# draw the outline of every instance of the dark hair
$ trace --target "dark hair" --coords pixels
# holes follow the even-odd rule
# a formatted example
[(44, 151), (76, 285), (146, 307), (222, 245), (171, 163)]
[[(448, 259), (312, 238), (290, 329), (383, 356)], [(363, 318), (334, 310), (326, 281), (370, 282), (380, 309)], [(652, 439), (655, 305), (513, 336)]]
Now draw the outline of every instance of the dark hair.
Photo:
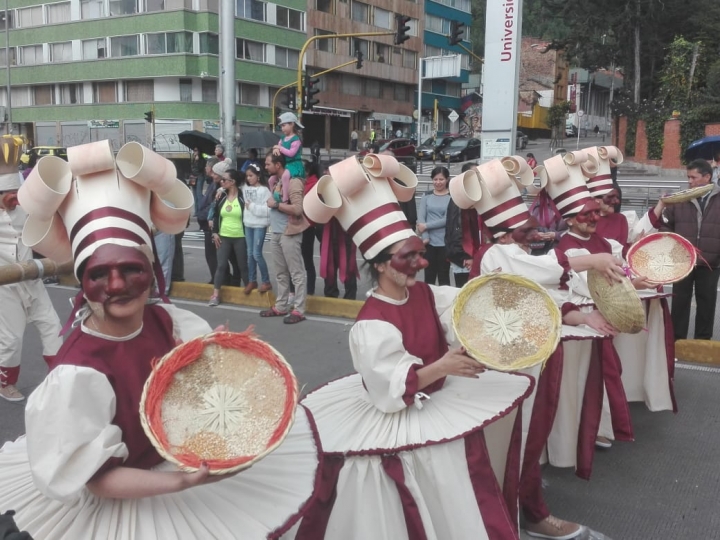
[(706, 160), (702, 159), (696, 159), (692, 161), (686, 166), (688, 171), (692, 170), (696, 170), (702, 175), (708, 175), (712, 176), (712, 168)]
[(257, 159), (258, 155), (257, 149), (253, 148), (252, 148), (248, 150), (248, 155), (253, 159)]
[(473, 162), (468, 162), (464, 164), (461, 169), (461, 172), (465, 172), (477, 166), (477, 164)]
[(246, 174), (249, 169), (258, 177), (258, 181), (261, 185), (266, 186), (268, 185), (267, 179), (264, 174), (264, 172), (260, 165), (256, 163), (250, 163), (246, 169)]
[(277, 155), (273, 154), (273, 152), (268, 152), (265, 157), (270, 157), (272, 163), (281, 165), (284, 169), (286, 166), (286, 160), (285, 156), (281, 154)]
[(314, 175), (319, 178), (320, 176), (319, 164), (315, 161), (304, 160), (304, 166), (306, 174), (306, 177)]
[(391, 244), (385, 248), (372, 259), (365, 259), (364, 265), (367, 269), (370, 275), (371, 283), (378, 283), (379, 277), (379, 273), (375, 265), (383, 263), (388, 261), (393, 257), (390, 253), (390, 249), (395, 244)]
[(235, 169), (227, 169), (226, 173), (230, 179), (234, 181), (235, 185), (239, 188), (246, 183), (245, 178), (245, 174), (242, 172)]
[(528, 153), (527, 152), (526, 157), (531, 158), (533, 158), (534, 160), (535, 157), (533, 153)]

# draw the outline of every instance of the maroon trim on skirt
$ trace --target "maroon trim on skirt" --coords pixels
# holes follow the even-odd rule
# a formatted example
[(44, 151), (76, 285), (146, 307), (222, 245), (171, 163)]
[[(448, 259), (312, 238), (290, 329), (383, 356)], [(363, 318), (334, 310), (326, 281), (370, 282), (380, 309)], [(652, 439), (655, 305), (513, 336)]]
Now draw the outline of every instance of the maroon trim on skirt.
[[(522, 407), (518, 407), (509, 444), (503, 483), (503, 491), (507, 507), (513, 524), (517, 525), (518, 521), (519, 487), (520, 483), (521, 463), (522, 435)], [(517, 527), (515, 525), (515, 532), (517, 533)]]
[(375, 232), (358, 246), (362, 254), (364, 254), (373, 246), (383, 239), (397, 232), (404, 230), (412, 230), (409, 224), (406, 220), (402, 220), (387, 225)]
[(391, 202), (380, 206), (361, 216), (347, 228), (347, 232), (350, 236), (354, 236), (361, 229), (373, 221), (383, 216), (393, 212), (402, 212), (400, 205), (396, 202)]
[(424, 527), (418, 506), (411, 492), (405, 483), (404, 472), (401, 460), (397, 455), (388, 455), (381, 458), (382, 467), (386, 473), (395, 483), (400, 499), (407, 529), (408, 537), (413, 540), (427, 540), (427, 536)]
[(622, 365), (612, 340), (603, 340), (600, 345), (603, 369), (603, 378), (610, 408), (614, 436), (617, 441), (634, 441), (634, 436), (629, 407), (621, 377), (622, 371)]
[[(122, 239), (131, 241), (139, 245), (147, 245), (147, 241), (135, 233), (120, 227), (107, 227), (92, 232), (85, 237), (78, 245), (74, 251), (75, 258), (87, 247), (93, 243), (100, 240), (115, 239)], [(153, 238), (151, 234), (149, 238)]]
[(148, 235), (152, 235), (148, 225), (140, 216), (123, 209), (115, 207), (103, 207), (91, 211), (84, 215), (73, 227), (70, 232), (70, 241), (72, 242), (79, 231), (90, 222), (99, 219), (107, 217), (112, 217), (129, 221), (133, 223), (145, 231)]
[(591, 348), (591, 355), (583, 398), (578, 435), (576, 461), (576, 475), (581, 478), (589, 480), (591, 475), (595, 448), (595, 442), (599, 429), (602, 410), (603, 394), (603, 368), (599, 341), (605, 341), (611, 338), (604, 338), (600, 340), (594, 339)]
[(512, 519), (501, 489), (491, 466), (483, 431), (478, 431), (465, 438), (465, 451), (471, 483), (488, 537), (494, 540), (518, 540), (517, 523)]
[(673, 412), (677, 414), (678, 410), (674, 389), (675, 355), (674, 329), (667, 300), (665, 297), (659, 299), (663, 314), (664, 328), (665, 336), (664, 334), (668, 375), (669, 391), (673, 406)]
[(564, 354), (563, 346), (559, 345), (547, 361), (539, 378), (527, 436), (519, 490), (520, 502), (525, 518), (532, 523), (538, 523), (550, 515), (543, 496), (540, 460), (552, 429), (558, 406), (562, 378)]
[(344, 465), (344, 458), (340, 456), (329, 456), (325, 455), (320, 466), (321, 470), (319, 485), (316, 478), (315, 491), (311, 506), (307, 509), (300, 526), (295, 537), (296, 540), (315, 540), (324, 538), (329, 520), (337, 495), (337, 483), (340, 472)]

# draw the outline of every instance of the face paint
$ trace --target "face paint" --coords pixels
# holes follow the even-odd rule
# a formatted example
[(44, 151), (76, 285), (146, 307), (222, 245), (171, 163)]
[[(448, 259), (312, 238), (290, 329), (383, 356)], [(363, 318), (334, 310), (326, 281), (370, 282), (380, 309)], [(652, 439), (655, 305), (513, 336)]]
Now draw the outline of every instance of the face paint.
[(9, 211), (14, 210), (18, 205), (17, 191), (10, 191), (2, 194), (2, 207)]
[(82, 278), (82, 288), (87, 299), (91, 302), (104, 305), (109, 302), (124, 302), (138, 298), (148, 290), (153, 280), (153, 274), (151, 265), (148, 259), (139, 249), (127, 246), (103, 245), (96, 250), (86, 263)]
[(578, 223), (583, 224), (587, 223), (594, 224), (598, 222), (600, 218), (600, 212), (599, 205), (594, 199), (590, 199), (584, 206), (579, 214), (574, 218)]
[(616, 204), (620, 203), (620, 201), (617, 190), (614, 189), (611, 191), (602, 198), (604, 204), (610, 207), (614, 207)]
[(537, 219), (533, 216), (531, 216), (526, 223), (511, 232), (512, 240), (516, 243), (522, 245), (527, 245), (540, 240), (540, 234), (537, 229), (539, 226)]
[(397, 271), (405, 275), (414, 276), (418, 271), (427, 267), (429, 263), (423, 256), (426, 250), (425, 245), (419, 237), (413, 236), (404, 242), (404, 243), (398, 251), (392, 254), (390, 265)]

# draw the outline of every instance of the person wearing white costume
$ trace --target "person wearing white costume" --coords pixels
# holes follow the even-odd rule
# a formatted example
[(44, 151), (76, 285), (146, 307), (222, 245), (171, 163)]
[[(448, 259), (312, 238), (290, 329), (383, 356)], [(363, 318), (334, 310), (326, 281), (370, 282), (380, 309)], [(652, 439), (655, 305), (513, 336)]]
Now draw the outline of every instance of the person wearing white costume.
[[(49, 363), (62, 344), (62, 339), (59, 335), (61, 327), (59, 319), (41, 279), (33, 279), (25, 282), (0, 286), (0, 377), (0, 397), (10, 401), (21, 401), (25, 398), (17, 388), (22, 353), (23, 335), (28, 322), (34, 323), (40, 333), (45, 361)], [(0, 137), (0, 175), (0, 265), (10, 265), (32, 259), (32, 251), (21, 242), (21, 233), (27, 219), (27, 213), (18, 205), (17, 192), (21, 185), (18, 167), (21, 149), (19, 143), (11, 137)]]
[[(172, 350), (177, 343), (211, 332), (208, 324), (195, 315), (168, 304), (158, 305), (148, 301), (153, 284), (151, 224), (171, 234), (184, 227), (194, 199), (188, 188), (175, 178), (175, 169), (169, 161), (133, 142), (121, 148), (116, 161), (108, 141), (68, 148), (68, 162), (45, 157), (38, 164), (39, 174), (27, 180), (18, 196), (31, 215), (22, 238), (51, 259), (74, 260), (75, 273), (83, 288), (76, 302), (74, 328), (52, 364), (50, 373), (29, 398), (26, 413), (27, 435), (4, 445), (0, 451), (0, 511), (15, 510), (17, 526), (30, 532), (36, 540), (85, 539), (195, 539), (278, 538), (302, 515), (314, 489), (319, 456), (309, 414), (299, 408), (293, 427), (280, 447), (249, 469), (235, 475), (211, 476), (205, 463), (195, 473), (182, 472), (159, 455), (141, 428), (139, 406), (143, 386), (152, 368), (152, 360)], [(158, 194), (174, 206), (161, 204)]]
[(458, 290), (451, 287), (432, 287), (416, 280), (417, 271), (425, 267), (423, 242), (414, 234), (397, 202), (410, 200), (417, 183), (417, 176), (390, 156), (370, 154), (360, 164), (354, 157), (334, 165), (305, 197), (304, 208), (310, 220), (320, 224), (334, 216), (360, 249), (377, 281), (350, 332), (350, 349), (357, 374), (334, 381), (310, 394), (301, 402), (311, 410), (317, 423), (324, 454), (322, 480), (315, 504), (288, 536), (299, 539), (385, 540), (456, 539), (517, 539), (517, 483), (520, 454), (520, 403), (533, 390), (531, 377), (487, 371), (456, 346), (449, 318), (450, 308)]

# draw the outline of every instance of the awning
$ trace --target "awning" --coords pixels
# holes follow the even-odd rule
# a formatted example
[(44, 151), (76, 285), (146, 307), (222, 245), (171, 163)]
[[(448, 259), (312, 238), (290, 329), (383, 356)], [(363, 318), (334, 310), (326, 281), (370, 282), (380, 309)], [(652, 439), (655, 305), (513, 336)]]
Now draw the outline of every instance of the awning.
[(308, 111), (303, 109), (302, 114), (312, 114), (329, 116), (348, 117), (348, 118), (357, 111), (330, 107), (318, 106), (314, 106), (312, 110)]
[(367, 119), (370, 121), (384, 121), (402, 123), (409, 124), (413, 123), (412, 117), (408, 115), (403, 115), (383, 113), (375, 112)]

